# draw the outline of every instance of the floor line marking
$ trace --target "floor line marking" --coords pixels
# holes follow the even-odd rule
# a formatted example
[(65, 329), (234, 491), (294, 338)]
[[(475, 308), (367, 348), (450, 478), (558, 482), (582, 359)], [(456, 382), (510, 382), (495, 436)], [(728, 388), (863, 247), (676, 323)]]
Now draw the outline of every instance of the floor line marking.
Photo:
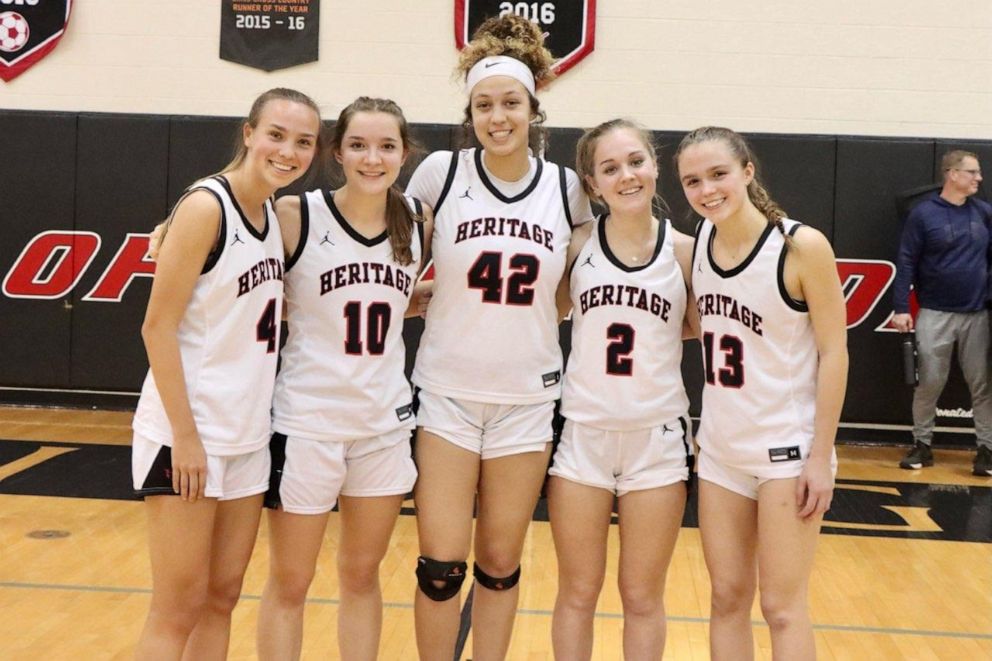
[[(878, 634), (987, 640), (992, 640), (992, 633), (937, 631), (835, 624), (814, 624), (812, 629), (820, 631), (837, 631)], [(107, 586), (95, 586), (33, 583), (6, 581), (0, 581), (0, 588), (58, 590), (69, 591), (144, 594), (151, 594), (151, 589)], [(687, 616), (667, 615), (668, 622), (703, 624), (709, 623), (709, 618)], [(331, 598), (307, 597), (307, 603), (326, 605), (339, 605), (340, 600)], [(553, 611), (540, 609), (518, 609), (518, 614), (551, 617)], [(383, 602), (384, 608), (412, 609), (414, 604), (403, 602)], [(623, 613), (597, 612), (594, 617), (605, 619), (622, 619)], [(260, 601), (262, 595), (242, 594), (240, 598), (251, 601)], [(768, 626), (764, 621), (752, 621), (752, 626)]]

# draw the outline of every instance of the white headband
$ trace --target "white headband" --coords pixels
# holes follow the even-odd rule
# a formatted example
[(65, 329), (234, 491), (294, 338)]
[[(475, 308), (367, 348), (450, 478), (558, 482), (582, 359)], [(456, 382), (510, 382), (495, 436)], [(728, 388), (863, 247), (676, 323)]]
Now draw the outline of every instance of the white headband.
[(482, 80), (494, 76), (507, 76), (520, 82), (528, 91), (531, 95), (535, 95), (535, 81), (533, 73), (528, 66), (519, 60), (511, 57), (501, 55), (499, 56), (488, 56), (476, 63), (469, 71), (466, 77), (466, 85), (469, 92)]

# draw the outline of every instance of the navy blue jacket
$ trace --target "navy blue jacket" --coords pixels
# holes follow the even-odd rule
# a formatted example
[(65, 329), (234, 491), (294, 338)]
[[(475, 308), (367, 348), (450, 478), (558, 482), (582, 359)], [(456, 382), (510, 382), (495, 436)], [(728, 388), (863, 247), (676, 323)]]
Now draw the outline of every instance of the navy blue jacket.
[(895, 313), (909, 312), (909, 290), (911, 284), (915, 286), (918, 301), (921, 307), (948, 312), (974, 312), (985, 308), (989, 298), (990, 274), (990, 222), (992, 218), (992, 206), (971, 196), (960, 207), (941, 198), (938, 191), (915, 206), (909, 215), (904, 226), (897, 260), (897, 273), (893, 287)]

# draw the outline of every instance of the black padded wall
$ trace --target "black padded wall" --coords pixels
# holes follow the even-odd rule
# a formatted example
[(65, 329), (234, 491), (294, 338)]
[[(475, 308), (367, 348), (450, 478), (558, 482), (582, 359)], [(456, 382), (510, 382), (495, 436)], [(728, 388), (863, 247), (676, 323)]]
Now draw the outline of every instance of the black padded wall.
[[(21, 298), (0, 292), (0, 333), (5, 359), (0, 365), (0, 400), (79, 403), (79, 389), (136, 392), (147, 368), (139, 332), (151, 280), (141, 276), (120, 285), (120, 301), (92, 300), (91, 293), (129, 234), (143, 235), (162, 219), (187, 186), (200, 177), (220, 170), (231, 158), (241, 120), (230, 118), (52, 113), (3, 110), (0, 114), (0, 153), (20, 156), (0, 159), (0, 214), (5, 240), (0, 243), (0, 278), (9, 279), (20, 254), (31, 241), (52, 236), (79, 244), (100, 242), (94, 255), (74, 287), (56, 298)], [(992, 162), (992, 142), (835, 136), (754, 134), (748, 137), (761, 163), (766, 187), (791, 216), (821, 230), (832, 240), (842, 273), (848, 273), (849, 294), (868, 273), (891, 273), (900, 228), (895, 198), (903, 192), (933, 184), (942, 152), (954, 147), (976, 152), (986, 165)], [(851, 297), (847, 316), (860, 304), (863, 318), (849, 329), (851, 372), (843, 419), (847, 423), (908, 424), (911, 391), (900, 383), (900, 358), (897, 334), (878, 331), (891, 313), (891, 289), (884, 281), (871, 296)], [(694, 225), (671, 159), (683, 133), (657, 130), (655, 137), (659, 150), (659, 189), (671, 209), (670, 216), (679, 230), (691, 234)], [(456, 148), (465, 143), (462, 126), (411, 125), (412, 135), (429, 151)], [(552, 129), (547, 155), (550, 160), (574, 168), (574, 147), (579, 129)], [(682, 367), (696, 414), (701, 377), (698, 343), (688, 342)], [(11, 282), (38, 290), (57, 265), (64, 248), (57, 249), (35, 272), (22, 266)], [(970, 405), (960, 375), (955, 373), (940, 406), (969, 409)], [(316, 168), (308, 179), (282, 194), (330, 184), (329, 170)], [(423, 323), (416, 319), (407, 324), (408, 368), (412, 362)], [(938, 419), (938, 424), (969, 427), (969, 419)], [(400, 176), (405, 185), (418, 160), (415, 156)], [(57, 393), (44, 398), (26, 388), (51, 388)], [(562, 326), (562, 342), (567, 350), (569, 325)], [(71, 253), (78, 260), (84, 251)]]
[[(0, 215), (3, 239), (0, 243), (0, 278), (8, 279), (24, 248), (40, 233), (53, 231), (70, 232), (74, 229), (76, 182), (76, 114), (53, 113), (0, 112)], [(15, 298), (11, 295), (28, 294), (35, 289), (12, 282), (5, 282), (6, 293), (0, 293), (0, 344), (3, 348), (3, 358), (0, 362), (0, 386), (44, 387), (53, 384), (68, 385), (70, 365), (70, 298), (38, 299)], [(37, 273), (19, 270), (30, 283)], [(0, 390), (0, 402), (6, 394)]]
[(140, 330), (151, 282), (149, 277), (136, 277), (117, 302), (83, 300), (97, 283), (129, 233), (147, 232), (166, 215), (169, 129), (169, 119), (164, 117), (122, 117), (118, 115), (80, 116), (78, 130), (78, 172), (76, 198), (76, 225), (78, 229), (100, 232), (102, 245), (93, 263), (72, 293), (72, 351), (70, 387), (87, 389), (138, 389), (147, 364)]

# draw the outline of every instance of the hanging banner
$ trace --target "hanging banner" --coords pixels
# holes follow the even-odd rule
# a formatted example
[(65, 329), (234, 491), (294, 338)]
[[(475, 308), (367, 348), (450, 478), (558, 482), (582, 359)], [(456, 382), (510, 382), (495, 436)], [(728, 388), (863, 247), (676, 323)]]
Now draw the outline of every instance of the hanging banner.
[(268, 71), (281, 69), (318, 60), (319, 14), (319, 0), (270, 0), (263, 2), (256, 2), (237, 0), (223, 0), (222, 7), (220, 45), (220, 59)]
[(71, 11), (72, 0), (0, 0), (0, 77), (5, 81), (12, 80), (43, 58), (55, 48), (65, 31)]
[(455, 0), (455, 37), (457, 48), (462, 49), (482, 22), (491, 17), (514, 13), (539, 25), (546, 34), (545, 44), (556, 59), (555, 72), (561, 74), (576, 64), (594, 49), (595, 35), (595, 10), (596, 0), (548, 0), (541, 2), (517, 2), (494, 0)]

